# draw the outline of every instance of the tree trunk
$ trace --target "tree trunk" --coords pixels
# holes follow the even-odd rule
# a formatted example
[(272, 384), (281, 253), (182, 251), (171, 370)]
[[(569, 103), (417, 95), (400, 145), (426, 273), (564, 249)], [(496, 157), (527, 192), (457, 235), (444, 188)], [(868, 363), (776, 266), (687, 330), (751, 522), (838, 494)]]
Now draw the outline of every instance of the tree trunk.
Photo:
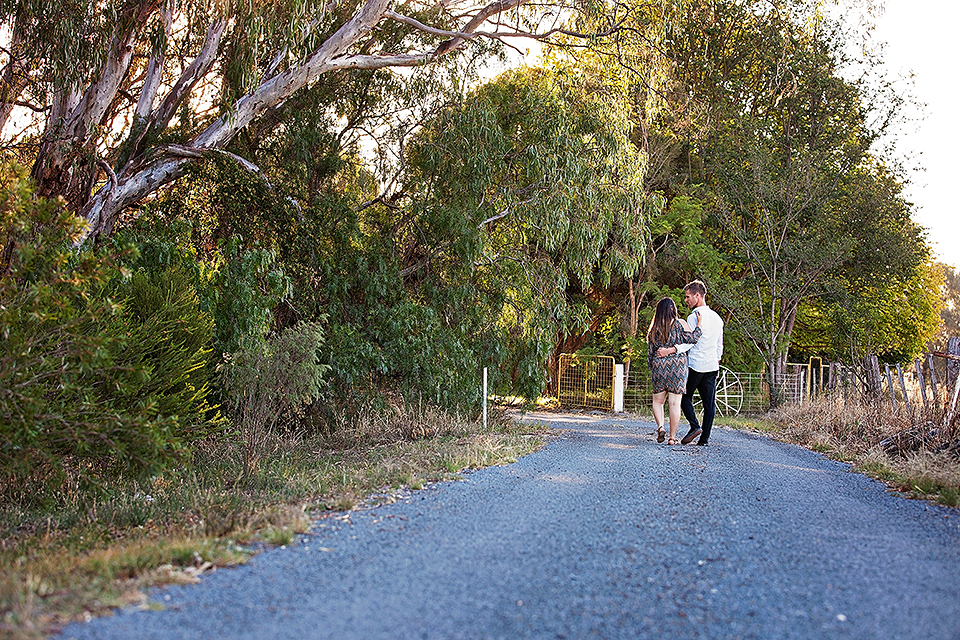
[(21, 31), (15, 25), (9, 46), (9, 54), (10, 60), (0, 73), (0, 132), (4, 127), (15, 107), (15, 102), (19, 99), (27, 85), (29, 72), (21, 57), (22, 53), (21, 49), (22, 41)]
[[(119, 23), (124, 26), (112, 36), (105, 61), (99, 77), (81, 94), (77, 91), (61, 90), (50, 112), (40, 149), (31, 174), (37, 185), (38, 194), (45, 197), (63, 196), (70, 210), (81, 212), (88, 203), (102, 163), (97, 154), (97, 128), (103, 126), (123, 81), (127, 76), (134, 53), (136, 39), (152, 14), (158, 10), (162, 0), (128, 0), (121, 10), (126, 18)], [(111, 184), (103, 188), (115, 189), (115, 181), (111, 180)]]

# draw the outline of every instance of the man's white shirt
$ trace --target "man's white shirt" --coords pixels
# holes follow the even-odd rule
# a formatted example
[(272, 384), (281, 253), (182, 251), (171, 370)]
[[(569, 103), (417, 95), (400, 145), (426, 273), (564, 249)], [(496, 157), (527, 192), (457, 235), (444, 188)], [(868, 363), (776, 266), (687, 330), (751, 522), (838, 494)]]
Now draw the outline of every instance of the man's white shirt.
[(701, 336), (696, 344), (682, 344), (676, 345), (677, 353), (688, 351), (688, 367), (698, 372), (705, 373), (719, 370), (719, 364), (723, 351), (723, 332), (724, 322), (717, 313), (704, 304), (693, 310), (686, 320), (693, 330), (698, 326), (696, 310), (701, 312)]

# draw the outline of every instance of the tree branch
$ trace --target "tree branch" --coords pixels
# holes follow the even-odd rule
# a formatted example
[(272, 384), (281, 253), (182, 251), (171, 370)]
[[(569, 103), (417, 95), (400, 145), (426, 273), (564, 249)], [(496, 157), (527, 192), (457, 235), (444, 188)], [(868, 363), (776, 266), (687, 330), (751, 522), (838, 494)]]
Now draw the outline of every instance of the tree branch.
[(209, 70), (215, 60), (223, 34), (229, 22), (224, 15), (211, 23), (208, 29), (203, 48), (200, 53), (188, 66), (151, 117), (150, 128), (154, 130), (160, 130), (165, 129), (176, 110), (190, 92)]

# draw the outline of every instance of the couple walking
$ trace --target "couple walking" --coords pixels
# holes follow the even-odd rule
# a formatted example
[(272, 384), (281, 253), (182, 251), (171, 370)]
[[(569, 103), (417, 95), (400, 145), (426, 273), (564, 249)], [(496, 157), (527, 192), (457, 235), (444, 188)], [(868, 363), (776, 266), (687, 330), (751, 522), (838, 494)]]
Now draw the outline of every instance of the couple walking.
[[(648, 332), (648, 363), (651, 371), (653, 398), (653, 412), (657, 427), (657, 440), (662, 443), (666, 437), (664, 426), (664, 401), (669, 399), (670, 421), (668, 445), (676, 444), (681, 409), (691, 427), (680, 443), (686, 445), (698, 439), (697, 445), (707, 445), (715, 413), (716, 385), (723, 348), (723, 319), (705, 303), (706, 288), (703, 282), (695, 280), (683, 288), (685, 303), (692, 311), (686, 321), (679, 318), (676, 303), (669, 297), (660, 299)], [(699, 393), (703, 407), (703, 421), (699, 423), (693, 405), (693, 394)]]

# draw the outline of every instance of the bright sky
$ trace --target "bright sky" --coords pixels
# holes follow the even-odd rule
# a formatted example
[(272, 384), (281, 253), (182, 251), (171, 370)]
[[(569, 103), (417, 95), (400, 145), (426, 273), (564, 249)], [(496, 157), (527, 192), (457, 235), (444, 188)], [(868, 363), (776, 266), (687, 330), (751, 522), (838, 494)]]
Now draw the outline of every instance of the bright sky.
[(960, 4), (954, 0), (884, 0), (885, 10), (878, 20), (874, 38), (888, 43), (884, 56), (891, 71), (912, 72), (916, 97), (926, 104), (926, 118), (917, 125), (905, 129), (898, 135), (902, 149), (919, 154), (918, 162), (926, 171), (911, 174), (912, 184), (907, 187), (906, 196), (915, 206), (914, 220), (928, 229), (928, 240), (941, 261), (956, 268), (960, 268), (960, 199), (956, 193), (957, 173), (960, 168), (960, 125), (958, 103), (960, 99), (960, 74), (956, 52), (960, 19)]

